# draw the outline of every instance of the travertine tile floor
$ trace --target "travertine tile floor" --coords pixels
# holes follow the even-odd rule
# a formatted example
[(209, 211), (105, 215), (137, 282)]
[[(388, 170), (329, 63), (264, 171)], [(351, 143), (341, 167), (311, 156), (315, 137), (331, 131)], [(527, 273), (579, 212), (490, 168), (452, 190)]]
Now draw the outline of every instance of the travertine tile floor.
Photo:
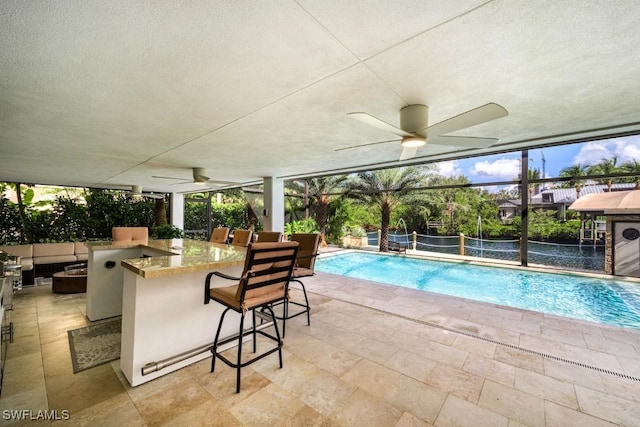
[(86, 325), (84, 294), (53, 295), (50, 286), (26, 288), (15, 296), (15, 342), (10, 344), (0, 407), (3, 425), (47, 425), (49, 421), (7, 420), (7, 410), (31, 409), (35, 415), (40, 410), (68, 411), (69, 419), (50, 422), (55, 425), (157, 426), (161, 425), (350, 426), (609, 426), (613, 425), (640, 426), (640, 331), (617, 328), (320, 273), (306, 282), (313, 306), (311, 327), (301, 316), (287, 322), (284, 369), (278, 369), (277, 356), (271, 356), (243, 369), (242, 392), (236, 395), (234, 370), (219, 362), (215, 373), (209, 373), (209, 359), (132, 389), (119, 372), (117, 361), (73, 375), (66, 331)]

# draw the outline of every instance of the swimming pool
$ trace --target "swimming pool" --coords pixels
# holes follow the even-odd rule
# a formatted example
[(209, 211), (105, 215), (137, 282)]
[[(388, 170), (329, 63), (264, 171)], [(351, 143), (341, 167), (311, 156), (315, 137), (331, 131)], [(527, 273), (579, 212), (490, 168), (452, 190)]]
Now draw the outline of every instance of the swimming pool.
[(624, 327), (640, 329), (640, 284), (572, 275), (535, 272), (518, 269), (472, 265), (465, 263), (417, 259), (409, 257), (359, 252), (320, 257), (316, 262), (315, 270), (341, 275), (486, 302)]

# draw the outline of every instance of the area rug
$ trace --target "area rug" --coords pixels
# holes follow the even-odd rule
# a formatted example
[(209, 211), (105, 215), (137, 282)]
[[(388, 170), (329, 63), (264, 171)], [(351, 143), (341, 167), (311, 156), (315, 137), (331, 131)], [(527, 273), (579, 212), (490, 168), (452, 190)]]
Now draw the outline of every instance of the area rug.
[(68, 331), (69, 342), (74, 373), (76, 373), (116, 360), (120, 358), (121, 318), (117, 318), (77, 329)]

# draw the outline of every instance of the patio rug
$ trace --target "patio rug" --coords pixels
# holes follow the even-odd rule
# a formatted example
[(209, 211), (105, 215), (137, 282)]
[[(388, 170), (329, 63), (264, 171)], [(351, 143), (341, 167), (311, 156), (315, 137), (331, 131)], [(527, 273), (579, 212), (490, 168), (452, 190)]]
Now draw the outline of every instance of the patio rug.
[(74, 374), (118, 359), (120, 359), (121, 318), (119, 316), (118, 318), (76, 329), (67, 331), (68, 335)]

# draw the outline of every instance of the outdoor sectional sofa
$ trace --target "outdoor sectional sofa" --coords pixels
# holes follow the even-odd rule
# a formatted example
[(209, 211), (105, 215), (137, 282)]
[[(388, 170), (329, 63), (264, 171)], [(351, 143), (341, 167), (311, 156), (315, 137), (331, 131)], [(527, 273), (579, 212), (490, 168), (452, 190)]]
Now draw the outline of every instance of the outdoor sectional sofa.
[(88, 258), (88, 249), (84, 242), (65, 242), (63, 243), (42, 243), (18, 245), (0, 246), (0, 250), (4, 251), (12, 255), (21, 257), (24, 285), (33, 285), (35, 277), (51, 277), (55, 273), (63, 270), (65, 266), (82, 262), (86, 262)]

